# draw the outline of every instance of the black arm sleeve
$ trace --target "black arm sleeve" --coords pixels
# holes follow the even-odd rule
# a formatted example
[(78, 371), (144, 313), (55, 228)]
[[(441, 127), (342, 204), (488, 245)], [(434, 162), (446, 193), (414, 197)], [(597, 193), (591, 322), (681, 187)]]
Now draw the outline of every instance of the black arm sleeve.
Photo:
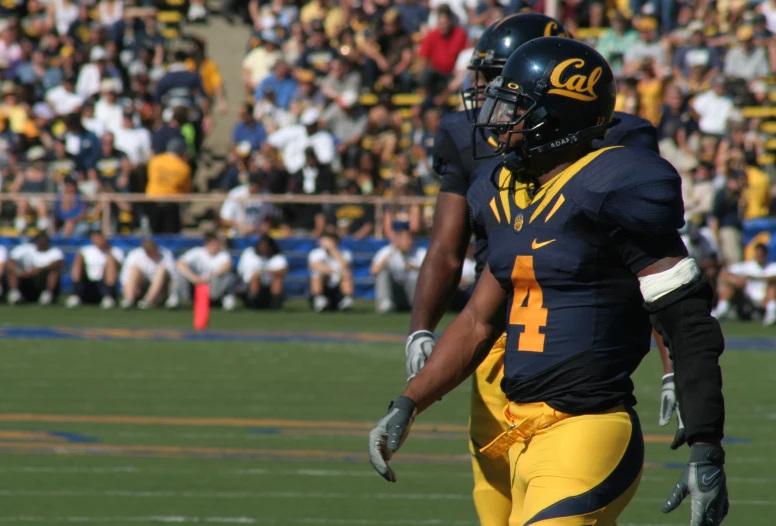
[(465, 166), (462, 160), (462, 154), (459, 148), (455, 143), (452, 136), (445, 128), (441, 128), (438, 132), (435, 138), (432, 161), (434, 172), (440, 176), (442, 180), (440, 191), (460, 195), (465, 197), (469, 187), (467, 174), (471, 167)]
[(706, 279), (703, 277), (698, 281), (684, 286), (646, 305), (653, 325), (661, 334), (670, 350), (670, 354), (674, 363), (675, 377), (678, 401), (685, 426), (688, 443), (703, 442), (717, 443), (724, 437), (725, 410), (722, 389), (722, 375), (718, 360), (724, 349), (724, 340), (719, 323), (710, 315), (713, 292)]

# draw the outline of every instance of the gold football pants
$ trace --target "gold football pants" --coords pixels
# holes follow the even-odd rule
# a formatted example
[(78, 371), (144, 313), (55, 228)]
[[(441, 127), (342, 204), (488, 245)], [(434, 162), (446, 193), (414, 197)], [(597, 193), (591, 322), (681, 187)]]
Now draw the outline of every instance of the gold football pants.
[(504, 407), (508, 404), (500, 384), (504, 374), (503, 363), (506, 337), (502, 336), (495, 344), (488, 356), (475, 372), (473, 379), (470, 420), (469, 425), (474, 481), (473, 499), (482, 526), (506, 526), (512, 509), (509, 457), (506, 453), (494, 459), (481, 454), (479, 450), (505, 431), (507, 424), (504, 417)]
[(506, 420), (515, 426), (508, 431), (509, 441), (515, 443), (509, 448), (512, 506), (508, 526), (616, 526), (616, 520), (635, 494), (641, 477), (644, 455), (643, 439), (637, 415), (621, 406), (598, 414), (572, 416), (557, 411), (543, 403), (519, 404), (510, 402), (505, 411)]

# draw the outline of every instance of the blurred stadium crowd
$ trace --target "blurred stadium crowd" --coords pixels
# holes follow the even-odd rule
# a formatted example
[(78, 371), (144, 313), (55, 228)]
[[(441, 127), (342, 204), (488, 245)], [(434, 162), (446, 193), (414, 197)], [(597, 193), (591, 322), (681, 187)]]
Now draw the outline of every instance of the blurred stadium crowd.
[[(0, 171), (3, 193), (57, 193), (57, 200), (3, 199), (0, 216), (5, 234), (30, 234), (40, 230), (67, 236), (88, 233), (110, 212), (111, 232), (178, 233), (186, 226), (186, 203), (91, 203), (87, 198), (104, 193), (134, 192), (156, 197), (197, 192), (223, 194), (224, 204), (197, 217), (213, 219), (231, 237), (257, 235), (321, 237), (325, 233), (361, 240), (379, 229), (395, 245), (402, 230), (415, 237), (429, 234), (433, 206), (387, 204), (377, 214), (373, 203), (271, 205), (260, 198), (267, 194), (375, 196), (434, 196), (439, 188), (431, 153), (441, 117), (460, 108), (459, 91), (471, 82), (466, 70), (474, 43), (483, 29), (505, 15), (522, 10), (544, 11), (546, 0), (226, 0), (214, 14), (202, 1), (165, 0), (135, 4), (121, 0), (6, 0), (0, 3)], [(684, 180), (688, 244), (711, 275), (744, 260), (743, 222), (774, 215), (772, 135), (776, 133), (772, 71), (776, 65), (776, 1), (744, 2), (733, 0), (560, 0), (560, 19), (577, 37), (596, 46), (618, 74), (617, 110), (640, 114), (658, 127), (661, 153), (677, 167)], [(215, 113), (228, 109), (219, 65), (208, 57), (206, 42), (183, 31), (186, 23), (206, 23), (210, 16), (223, 16), (231, 23), (249, 25), (252, 34), (243, 51), (242, 86), (228, 86), (244, 98), (225, 158), (220, 159), (204, 147)]]

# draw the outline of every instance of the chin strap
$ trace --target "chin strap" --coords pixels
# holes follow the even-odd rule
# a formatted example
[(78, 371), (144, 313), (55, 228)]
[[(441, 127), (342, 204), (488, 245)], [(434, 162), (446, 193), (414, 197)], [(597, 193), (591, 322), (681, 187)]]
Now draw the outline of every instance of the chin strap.
[(531, 157), (540, 154), (545, 154), (562, 149), (594, 139), (599, 138), (606, 134), (606, 131), (620, 123), (620, 119), (616, 118), (603, 125), (595, 126), (570, 134), (563, 138), (554, 141), (530, 148), (520, 148), (505, 154), (504, 159), (504, 167), (511, 172), (513, 176), (518, 176), (517, 179), (521, 179), (520, 174), (526, 170), (527, 164)]
[(605, 124), (584, 129), (570, 134), (563, 138), (548, 143), (523, 150), (527, 158), (539, 154), (544, 154), (571, 146), (604, 136), (609, 129), (619, 124), (620, 120), (618, 117)]

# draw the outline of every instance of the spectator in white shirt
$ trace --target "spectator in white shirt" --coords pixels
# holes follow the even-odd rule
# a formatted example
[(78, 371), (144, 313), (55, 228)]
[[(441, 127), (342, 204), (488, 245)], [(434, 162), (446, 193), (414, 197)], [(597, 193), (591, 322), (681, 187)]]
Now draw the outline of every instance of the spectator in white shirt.
[(276, 242), (272, 237), (265, 235), (260, 238), (255, 247), (249, 247), (244, 250), (239, 260), (237, 270), (245, 288), (244, 295), (245, 307), (259, 309), (281, 309), (284, 299), (284, 279), (288, 271), (288, 263), (286, 258), (281, 252)]
[(52, 247), (47, 233), (41, 232), (34, 239), (34, 243), (22, 243), (11, 250), (8, 264), (8, 281), (9, 285), (8, 304), (14, 305), (24, 301), (37, 301), (42, 305), (49, 305), (54, 302), (59, 291), (61, 272), (64, 256), (60, 248)]
[(46, 92), (45, 99), (57, 115), (62, 116), (77, 112), (85, 102), (85, 98), (82, 97), (75, 92), (76, 79), (72, 76), (66, 75), (59, 86), (52, 88)]
[(641, 17), (636, 24), (636, 28), (639, 32), (639, 40), (626, 50), (623, 50), (624, 54), (623, 72), (625, 76), (636, 75), (641, 68), (643, 64), (647, 59), (652, 63), (654, 71), (659, 73), (663, 73), (667, 64), (666, 57), (666, 52), (659, 39), (658, 30), (658, 21), (653, 17)]
[(216, 234), (205, 234), (203, 246), (193, 248), (184, 253), (178, 260), (176, 266), (175, 290), (168, 301), (167, 307), (177, 306), (180, 301), (187, 302), (191, 300), (193, 290), (196, 285), (205, 284), (209, 285), (210, 296), (211, 302), (220, 302), (224, 310), (231, 311), (236, 307), (236, 299), (233, 293), (234, 285), (234, 277), (232, 273), (232, 259), (223, 242)]
[(373, 258), (370, 268), (370, 272), (375, 278), (375, 297), (376, 311), (381, 314), (397, 311), (402, 312), (411, 311), (420, 266), (426, 253), (425, 249), (419, 248), (413, 249), (413, 235), (407, 230), (400, 230), (394, 237), (392, 243), (380, 249)]
[(295, 173), (303, 167), (305, 162), (305, 151), (308, 147), (312, 147), (318, 160), (322, 164), (330, 164), (334, 160), (336, 151), (333, 136), (329, 132), (324, 130), (318, 131), (318, 122), (320, 118), (320, 112), (315, 108), (309, 108), (302, 113), (300, 120), (301, 124), (286, 127), (279, 129), (268, 136), (266, 144), (270, 147), (279, 150), (282, 154), (286, 169), (290, 173)]
[(123, 127), (123, 109), (117, 102), (117, 96), (118, 84), (113, 78), (104, 78), (100, 84), (100, 99), (95, 103), (94, 118), (100, 122), (107, 131), (114, 133)]
[(466, 27), (469, 17), (475, 15), (478, 4), (477, 0), (430, 0), (428, 6), (431, 11), (429, 16), (428, 25), (431, 29), (437, 27), (438, 13), (439, 7), (446, 4), (455, 15), (460, 25)]
[(699, 120), (698, 124), (701, 132), (712, 135), (720, 136), (724, 135), (727, 131), (728, 120), (733, 112), (734, 106), (732, 100), (726, 93), (724, 82), (723, 78), (717, 77), (712, 82), (712, 89), (706, 91), (696, 97), (692, 104), (693, 108), (699, 115)]
[(725, 59), (724, 72), (725, 76), (732, 79), (742, 79), (748, 82), (768, 75), (770, 71), (767, 52), (765, 48), (754, 43), (754, 32), (751, 25), (745, 25), (738, 28), (736, 35), (739, 44), (728, 51)]
[[(83, 65), (80, 71), (76, 85), (76, 91), (84, 100), (100, 92), (101, 81), (105, 78), (109, 78), (106, 72), (108, 56), (104, 48), (95, 45), (90, 52), (90, 62)], [(118, 85), (117, 91), (120, 92), (124, 89), (119, 79), (113, 79)]]
[(763, 244), (756, 244), (754, 251), (754, 259), (733, 264), (721, 272), (718, 287), (718, 303), (712, 314), (716, 318), (722, 320), (727, 318), (730, 314), (732, 307), (736, 307), (739, 313), (745, 314), (765, 309), (764, 325), (772, 325), (776, 323), (776, 263), (768, 263), (768, 248)]
[(352, 295), (354, 291), (353, 275), (351, 270), (352, 260), (351, 251), (340, 249), (338, 235), (331, 233), (324, 233), (318, 241), (318, 247), (312, 250), (308, 256), (308, 267), (310, 274), (310, 289), (312, 306), (315, 312), (337, 309), (343, 311), (352, 309), (353, 304)]
[(261, 177), (258, 173), (249, 174), (248, 182), (229, 191), (220, 211), (220, 222), (222, 227), (229, 229), (230, 236), (243, 236), (266, 233), (270, 226), (269, 221), (275, 213), (275, 207), (270, 203), (262, 201), (259, 196), (261, 192)]
[(84, 304), (99, 304), (104, 309), (110, 309), (116, 307), (116, 298), (118, 278), (121, 265), (124, 259), (124, 252), (116, 247), (112, 247), (101, 231), (93, 231), (90, 236), (92, 244), (82, 247), (77, 254), (74, 260), (71, 273), (74, 292), (66, 301), (66, 308), (74, 308)]
[(104, 123), (96, 118), (95, 113), (95, 105), (92, 101), (88, 101), (83, 104), (81, 110), (82, 124), (85, 129), (95, 134), (96, 138), (101, 138), (106, 131), (106, 127)]
[(150, 157), (152, 140), (149, 130), (145, 128), (136, 128), (134, 124), (134, 115), (131, 110), (125, 110), (122, 117), (122, 124), (120, 128), (115, 131), (115, 140), (114, 144), (115, 148), (125, 153), (133, 167), (147, 163)]
[(175, 261), (171, 252), (167, 249), (158, 247), (155, 241), (146, 238), (139, 248), (131, 250), (127, 255), (120, 276), (123, 295), (121, 307), (125, 309), (132, 307), (136, 302), (139, 309), (147, 309), (159, 305), (168, 299), (170, 286), (175, 272)]
[(23, 52), (20, 44), (18, 23), (13, 19), (4, 19), (0, 21), (0, 64), (5, 64), (7, 67), (12, 64), (23, 59)]

